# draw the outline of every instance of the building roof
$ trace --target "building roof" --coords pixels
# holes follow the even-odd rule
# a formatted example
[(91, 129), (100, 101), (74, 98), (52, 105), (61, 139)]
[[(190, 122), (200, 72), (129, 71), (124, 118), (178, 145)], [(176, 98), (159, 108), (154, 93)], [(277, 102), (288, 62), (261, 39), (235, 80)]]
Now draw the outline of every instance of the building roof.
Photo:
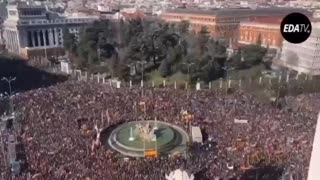
[(259, 17), (254, 19), (253, 18), (252, 22), (264, 24), (280, 24), (283, 18), (284, 17)]
[(19, 2), (17, 3), (17, 7), (18, 9), (29, 8), (39, 8), (43, 9), (46, 7), (42, 4), (38, 4), (30, 2)]
[(167, 13), (175, 13), (188, 14), (209, 15), (230, 16), (254, 15), (285, 15), (292, 12), (299, 12), (304, 14), (308, 16), (312, 16), (311, 12), (304, 9), (296, 8), (286, 8), (275, 7), (271, 8), (267, 8), (247, 9), (236, 8), (232, 9), (228, 8), (222, 9), (202, 10), (193, 8), (194, 9), (189, 8), (185, 9), (176, 9), (167, 11)]
[(260, 25), (265, 26), (269, 26), (271, 28), (280, 28), (281, 20), (282, 22), (283, 17), (257, 17), (259, 18), (255, 18), (249, 21), (241, 22), (241, 25), (254, 26), (258, 26)]
[(121, 12), (122, 16), (126, 19), (128, 20), (131, 19), (143, 19), (145, 16), (146, 15), (142, 12), (129, 13), (127, 12)]

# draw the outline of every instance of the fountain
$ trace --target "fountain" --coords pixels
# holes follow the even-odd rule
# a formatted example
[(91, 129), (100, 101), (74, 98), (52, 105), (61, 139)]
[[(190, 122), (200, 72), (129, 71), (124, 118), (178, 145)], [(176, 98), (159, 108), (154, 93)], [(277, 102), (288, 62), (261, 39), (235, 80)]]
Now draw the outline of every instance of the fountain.
[(125, 123), (120, 125), (113, 130), (107, 138), (108, 143), (107, 146), (125, 155), (137, 157), (144, 157), (146, 151), (156, 151), (162, 154), (170, 154), (174, 153), (183, 152), (189, 139), (187, 132), (177, 126), (154, 119), (155, 120), (134, 121)]
[(134, 141), (135, 139), (135, 137), (133, 135), (133, 130), (131, 126), (130, 129), (130, 134), (129, 141)]
[(155, 121), (153, 129), (156, 130), (158, 130), (157, 119), (155, 116)]
[(156, 140), (155, 129), (153, 128), (151, 128), (151, 126), (149, 122), (147, 122), (144, 127), (141, 123), (137, 124), (136, 123), (136, 128), (138, 136), (144, 141), (151, 142), (149, 141), (154, 141)]

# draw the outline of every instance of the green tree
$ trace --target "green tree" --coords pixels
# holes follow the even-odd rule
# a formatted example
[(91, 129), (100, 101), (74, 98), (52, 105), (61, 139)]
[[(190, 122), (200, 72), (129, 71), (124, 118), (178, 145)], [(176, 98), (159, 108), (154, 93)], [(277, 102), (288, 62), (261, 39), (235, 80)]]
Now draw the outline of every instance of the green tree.
[(198, 34), (198, 44), (201, 55), (202, 54), (206, 51), (206, 46), (209, 40), (209, 32), (206, 26), (202, 26), (201, 29)]
[[(99, 64), (101, 61), (108, 57), (111, 57), (113, 52), (115, 52), (114, 50), (115, 40), (114, 33), (112, 29), (112, 25), (109, 21), (105, 20), (103, 21), (99, 21), (95, 22), (91, 25), (82, 30), (80, 34), (80, 41), (77, 50), (80, 59), (81, 65), (81, 66), (86, 67), (90, 67), (90, 66)], [(102, 56), (104, 58), (101, 58), (101, 54)]]
[(249, 66), (257, 65), (261, 63), (263, 58), (267, 51), (267, 49), (258, 45), (249, 45), (244, 48), (243, 49), (243, 55), (246, 65)]
[(260, 46), (262, 45), (262, 40), (261, 33), (259, 33), (256, 44)]
[(144, 32), (143, 24), (141, 19), (133, 19), (124, 24), (125, 32), (124, 41), (125, 39), (126, 44), (130, 43), (132, 40), (136, 40), (135, 37), (137, 37)]
[(178, 24), (178, 31), (180, 34), (181, 35), (185, 35), (189, 33), (189, 29), (190, 25), (189, 21), (184, 20), (182, 21)]
[(64, 29), (63, 32), (63, 45), (65, 49), (67, 56), (71, 61), (77, 65), (79, 63), (74, 61), (76, 58), (77, 54), (78, 42), (75, 34), (71, 33), (70, 33), (68, 29)]
[(171, 73), (171, 67), (170, 62), (167, 61), (170, 61), (166, 59), (162, 61), (160, 66), (159, 69), (160, 74), (162, 77), (166, 77), (170, 75)]

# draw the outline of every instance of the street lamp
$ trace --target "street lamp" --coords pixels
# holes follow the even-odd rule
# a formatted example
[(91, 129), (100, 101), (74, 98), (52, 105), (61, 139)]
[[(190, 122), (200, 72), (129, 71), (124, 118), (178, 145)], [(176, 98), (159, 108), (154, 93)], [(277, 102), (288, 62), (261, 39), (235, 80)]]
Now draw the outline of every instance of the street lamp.
[(12, 93), (11, 82), (16, 80), (16, 77), (10, 77), (8, 78), (4, 77), (0, 80), (5, 81), (8, 83), (9, 89), (9, 94), (10, 104), (10, 108), (11, 112), (13, 112), (13, 108)]
[(138, 62), (136, 63), (141, 65), (141, 67), (142, 73), (141, 71), (142, 75), (141, 73), (142, 77), (142, 83), (144, 80), (144, 65), (148, 63), (145, 61), (136, 61)]
[(145, 61), (136, 61), (138, 62), (136, 63), (141, 65), (141, 74), (142, 72), (141, 76), (142, 75), (141, 80), (142, 92), (142, 96), (143, 94), (143, 87), (144, 83), (143, 85), (144, 81), (144, 64), (148, 63)]
[(229, 75), (229, 71), (236, 69), (235, 68), (227, 66), (226, 64), (224, 67), (221, 68), (226, 71), (226, 95), (227, 93), (228, 89), (228, 85), (227, 82), (228, 84)]
[(11, 78), (13, 77), (6, 78), (4, 77), (0, 80), (6, 81), (8, 83), (9, 87), (9, 95), (11, 96), (12, 95), (11, 82), (16, 80), (16, 77)]
[[(195, 64), (196, 63), (182, 63), (187, 66), (188, 80), (189, 82), (190, 80), (190, 70), (191, 66)], [(188, 88), (189, 90), (188, 85), (188, 81), (186, 84), (187, 92), (187, 96), (189, 99), (189, 91)]]
[(157, 32), (156, 30), (152, 36), (152, 44), (153, 58), (153, 63), (155, 64), (156, 59), (155, 46), (155, 39), (159, 36), (159, 32), (161, 32), (161, 30), (157, 30)]
[(187, 66), (188, 79), (190, 82), (190, 70), (191, 66), (195, 64), (196, 63), (182, 63)]

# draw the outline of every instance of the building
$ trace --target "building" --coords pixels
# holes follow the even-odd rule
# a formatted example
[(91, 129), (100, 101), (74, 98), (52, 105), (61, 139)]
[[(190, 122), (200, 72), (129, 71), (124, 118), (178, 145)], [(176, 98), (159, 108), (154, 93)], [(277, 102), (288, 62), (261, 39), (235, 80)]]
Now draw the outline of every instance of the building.
[(288, 14), (292, 12), (300, 12), (305, 14), (311, 17), (312, 13), (306, 10), (293, 8), (273, 8), (261, 8), (251, 9), (247, 8), (229, 9), (202, 10), (194, 9), (176, 9), (162, 14), (161, 17), (164, 21), (172, 23), (176, 23), (185, 20), (190, 22), (191, 29), (193, 29), (196, 33), (200, 30), (202, 26), (206, 26), (212, 37), (216, 39), (222, 39), (226, 40), (231, 39), (234, 43), (238, 41), (239, 34), (239, 30), (240, 22), (247, 21), (254, 19), (258, 17), (283, 17)]
[(3, 25), (5, 44), (8, 51), (9, 52), (17, 54), (25, 58), (32, 58), (48, 56), (55, 56), (63, 54), (63, 32), (65, 29), (72, 33), (78, 34), (81, 27), (98, 19), (99, 18), (94, 16), (76, 17), (68, 17), (49, 11), (44, 5), (25, 2), (19, 2), (19, 3), (7, 6), (8, 16)]
[(279, 61), (275, 62), (277, 66), (278, 65), (283, 66), (296, 71), (299, 73), (304, 73), (312, 75), (320, 75), (320, 22), (316, 22), (318, 23), (313, 23), (312, 28), (312, 32), (310, 36), (305, 42), (298, 44), (293, 44), (288, 42), (284, 40), (283, 42), (283, 46), (281, 54), (281, 57)]
[(318, 21), (320, 20), (320, 9), (318, 9), (314, 11), (313, 14), (313, 18)]
[(280, 29), (280, 25), (282, 20), (282, 18), (278, 17), (279, 18), (274, 17), (268, 18), (270, 17), (264, 18), (266, 17), (262, 18), (258, 18), (251, 21), (243, 22), (240, 23), (239, 34), (239, 38), (238, 43), (247, 45), (248, 44), (261, 44), (262, 46), (276, 49), (280, 49), (282, 46), (282, 42), (283, 40)]

